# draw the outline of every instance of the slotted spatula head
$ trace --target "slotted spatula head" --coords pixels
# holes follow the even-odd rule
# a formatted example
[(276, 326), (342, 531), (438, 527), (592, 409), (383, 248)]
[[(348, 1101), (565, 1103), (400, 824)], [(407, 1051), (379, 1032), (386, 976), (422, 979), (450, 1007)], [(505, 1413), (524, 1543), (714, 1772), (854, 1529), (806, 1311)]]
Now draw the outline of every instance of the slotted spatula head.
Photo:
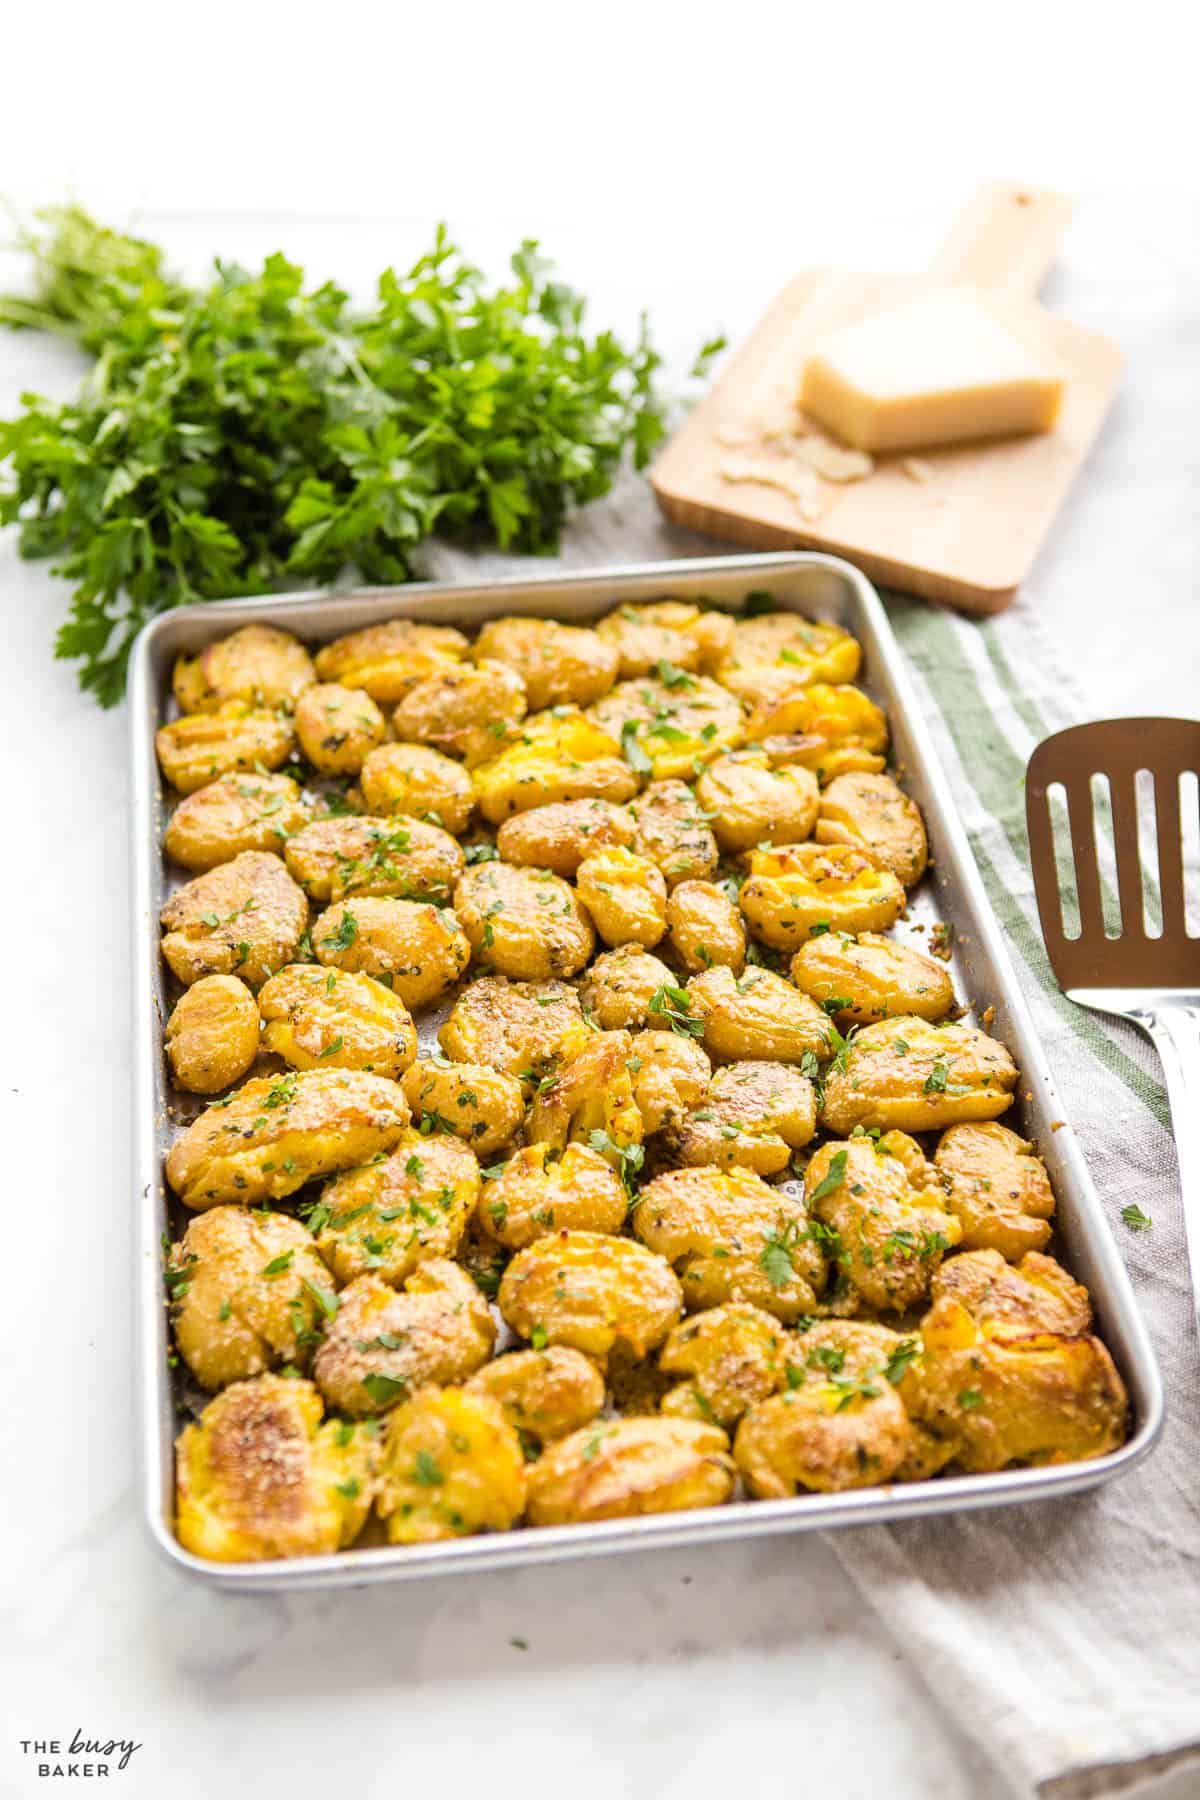
[[(1050, 962), (1060, 985), (1071, 997), (1104, 1010), (1133, 1011), (1153, 993), (1200, 995), (1200, 894), (1193, 885), (1190, 922), (1187, 883), (1200, 884), (1200, 868), (1185, 865), (1185, 846), (1200, 843), (1200, 722), (1161, 718), (1109, 720), (1066, 729), (1040, 743), (1029, 762), (1026, 781), (1026, 817), (1037, 903)], [(1070, 854), (1057, 857), (1052, 808), (1066, 805)], [(1063, 888), (1067, 890), (1070, 936), (1064, 925)]]

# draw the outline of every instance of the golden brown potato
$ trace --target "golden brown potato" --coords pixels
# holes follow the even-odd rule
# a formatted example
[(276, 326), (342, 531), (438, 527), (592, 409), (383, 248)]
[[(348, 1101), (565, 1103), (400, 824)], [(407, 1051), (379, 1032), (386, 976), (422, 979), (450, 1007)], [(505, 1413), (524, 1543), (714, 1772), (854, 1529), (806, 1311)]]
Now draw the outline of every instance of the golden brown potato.
[(174, 1340), (188, 1368), (203, 1387), (213, 1391), (284, 1364), (306, 1365), (322, 1320), (337, 1311), (334, 1286), (306, 1228), (287, 1215), (253, 1211), (241, 1206), (218, 1206), (190, 1221), (182, 1241), (173, 1245), (168, 1262), (168, 1290), (172, 1297)]
[(370, 751), (362, 766), (360, 784), (365, 802), (373, 813), (383, 816), (406, 815), (442, 827), (446, 832), (457, 835), (465, 831), (473, 810), (475, 795), (470, 776), (462, 766), (435, 750), (409, 743), (392, 743)]
[(583, 706), (607, 693), (615, 681), (619, 657), (615, 649), (592, 630), (529, 617), (510, 616), (487, 622), (480, 631), (474, 647), (476, 662), (491, 658), (515, 670), (524, 683), (529, 706), (536, 710), (567, 704)]
[(855, 686), (819, 683), (793, 688), (780, 696), (766, 698), (755, 708), (747, 727), (747, 741), (762, 744), (774, 765), (795, 764), (811, 769), (822, 785), (847, 771), (879, 772), (885, 768), (888, 731), (884, 712)]
[(672, 1388), (662, 1401), (662, 1411), (668, 1415), (708, 1420), (730, 1430), (749, 1407), (767, 1398), (785, 1385), (789, 1356), (794, 1350), (793, 1340), (772, 1315), (753, 1305), (733, 1304), (694, 1314), (675, 1327), (659, 1355), (659, 1368), (665, 1372), (691, 1378)]
[(535, 1526), (559, 1525), (723, 1505), (732, 1491), (734, 1475), (726, 1434), (714, 1425), (681, 1418), (647, 1417), (592, 1423), (550, 1448), (528, 1471), (528, 1521)]
[(783, 611), (736, 621), (732, 646), (716, 672), (720, 682), (752, 705), (783, 696), (794, 689), (816, 683), (852, 683), (861, 664), (861, 650), (856, 640), (841, 628), (829, 623), (809, 620), (795, 612)]
[(952, 1297), (978, 1322), (993, 1328), (997, 1335), (1039, 1331), (1075, 1336), (1088, 1332), (1093, 1324), (1089, 1292), (1052, 1258), (1028, 1251), (1016, 1267), (1009, 1266), (997, 1250), (980, 1250), (955, 1256), (939, 1270), (931, 1288), (934, 1301)]
[(620, 682), (607, 696), (589, 708), (589, 718), (623, 745), (632, 761), (655, 781), (690, 777), (727, 750), (737, 747), (743, 736), (743, 710), (737, 699), (710, 678), (698, 675), (681, 680), (640, 679)]
[(954, 1010), (955, 998), (949, 974), (941, 962), (896, 939), (864, 931), (857, 939), (843, 932), (829, 931), (810, 938), (792, 958), (790, 974), (794, 984), (835, 1015), (840, 1025), (873, 1023), (900, 1014), (938, 1021)]
[(294, 1069), (340, 1068), (358, 1070), (398, 1080), (417, 1055), (416, 1031), (407, 1008), (395, 993), (369, 976), (310, 964), (292, 964), (273, 976), (259, 992), (259, 1009), (265, 1024), (263, 1048), (282, 1057)]
[(864, 1027), (850, 1039), (845, 1058), (840, 1058), (827, 1075), (820, 1121), (828, 1130), (847, 1136), (856, 1126), (910, 1132), (938, 1130), (959, 1122), (994, 1118), (1011, 1105), (1018, 1072), (1005, 1046), (968, 1025), (951, 1023), (936, 1027), (921, 1018), (903, 1016)]
[(262, 852), (247, 852), (192, 879), (168, 900), (161, 912), (163, 958), (184, 986), (212, 974), (234, 974), (254, 988), (294, 958), (308, 919), (307, 901), (278, 856)]
[(609, 1031), (659, 1023), (666, 1029), (667, 1021), (660, 1015), (649, 1018), (649, 1007), (656, 993), (672, 985), (672, 973), (664, 963), (637, 945), (627, 944), (602, 954), (592, 963), (580, 988), (580, 997), (584, 1010), (602, 1030)]
[(960, 1241), (959, 1222), (946, 1210), (932, 1170), (910, 1142), (911, 1162), (894, 1152), (895, 1133), (877, 1142), (866, 1135), (823, 1145), (811, 1158), (805, 1176), (805, 1197), (810, 1214), (834, 1234), (825, 1247), (852, 1288), (871, 1308), (901, 1312), (924, 1301), (944, 1253)]
[(539, 1239), (563, 1231), (614, 1234), (620, 1231), (625, 1221), (627, 1205), (623, 1184), (602, 1155), (580, 1143), (569, 1143), (557, 1160), (550, 1160), (550, 1145), (536, 1142), (515, 1152), (498, 1176), (485, 1182), (477, 1200), (480, 1223), (508, 1250), (521, 1250)]
[(453, 891), (455, 911), (479, 964), (515, 979), (535, 982), (572, 976), (585, 966), (596, 942), (591, 922), (568, 883), (546, 870), (517, 867), (493, 860), (467, 868)]
[(683, 880), (705, 880), (715, 872), (720, 859), (715, 836), (691, 788), (681, 780), (652, 781), (640, 796), (629, 804), (628, 811), (636, 829), (636, 848), (661, 868), (670, 889)]
[(233, 1562), (328, 1554), (353, 1543), (366, 1521), (374, 1493), (376, 1454), (374, 1441), (364, 1428), (322, 1418), (321, 1398), (310, 1382), (267, 1374), (229, 1387), (205, 1408), (199, 1422), (186, 1426), (176, 1446), (176, 1529), (183, 1549), (209, 1560)]
[(631, 942), (651, 949), (666, 932), (666, 909), (667, 891), (664, 877), (654, 863), (626, 848), (614, 847), (593, 851), (580, 862), (577, 873), (577, 892), (602, 939), (613, 948)]
[(555, 803), (594, 799), (617, 803), (627, 800), (637, 791), (638, 779), (620, 753), (619, 743), (576, 708), (557, 708), (526, 717), (519, 738), (494, 757), (474, 767), (472, 776), (481, 814), (490, 824), (498, 824), (517, 813)]
[(847, 845), (826, 846), (814, 843), (752, 851), (749, 857), (750, 874), (739, 892), (739, 903), (753, 935), (776, 950), (794, 951), (814, 933), (832, 930), (850, 933), (881, 931), (893, 924), (905, 908), (905, 889), (895, 874), (879, 866), (870, 854)]
[(879, 865), (891, 871), (907, 888), (915, 884), (925, 871), (929, 851), (920, 809), (887, 774), (878, 773), (844, 773), (832, 780), (820, 795), (820, 814), (814, 831), (817, 842), (827, 844), (847, 844), (867, 851)]
[(337, 1315), (329, 1324), (314, 1359), (313, 1376), (328, 1402), (355, 1417), (378, 1415), (427, 1386), (462, 1382), (489, 1358), (497, 1332), (485, 1299), (470, 1276), (453, 1262), (434, 1258), (420, 1263), (399, 1292), (373, 1273), (360, 1276), (341, 1292)]
[(324, 774), (358, 776), (368, 753), (384, 743), (387, 735), (386, 722), (378, 706), (364, 691), (330, 683), (311, 686), (298, 699), (295, 714), (295, 729), (301, 751), (313, 768)]
[(186, 1091), (204, 1095), (214, 1095), (244, 1076), (258, 1054), (260, 1021), (258, 1005), (243, 983), (228, 974), (202, 977), (186, 990), (172, 1011), (165, 1030), (166, 1051), (176, 1085)]
[(278, 851), (291, 835), (307, 822), (310, 808), (303, 802), (297, 782), (282, 774), (228, 774), (188, 794), (175, 808), (165, 833), (164, 846), (169, 857), (190, 870), (202, 873), (247, 851)]
[(360, 814), (316, 820), (291, 837), (284, 851), (288, 869), (310, 900), (325, 904), (356, 895), (447, 901), (464, 867), (463, 849), (447, 831), (414, 818), (374, 818)]
[(703, 1042), (711, 1055), (722, 1060), (760, 1060), (803, 1064), (807, 1058), (826, 1059), (834, 1050), (829, 1017), (806, 995), (800, 994), (789, 982), (767, 970), (754, 965), (736, 979), (730, 969), (721, 966), (689, 979), (686, 990), (691, 1016), (703, 1024)]
[(732, 855), (765, 844), (786, 844), (805, 840), (812, 834), (820, 802), (816, 778), (808, 769), (797, 766), (772, 767), (764, 750), (753, 748), (735, 751), (717, 759), (698, 779), (695, 797), (712, 818), (714, 832), (721, 850)]
[(446, 1055), (458, 1063), (484, 1063), (496, 1070), (516, 1077), (528, 1091), (556, 1067), (565, 1045), (575, 1040), (583, 1023), (577, 990), (562, 981), (538, 983), (511, 982), (501, 975), (477, 979), (464, 989), (439, 1033), (439, 1042)]
[(479, 1167), (473, 1152), (452, 1137), (425, 1137), (415, 1131), (406, 1131), (388, 1157), (337, 1176), (324, 1190), (308, 1221), (321, 1256), (342, 1284), (370, 1272), (393, 1287), (405, 1282), (421, 1262), (454, 1256), (478, 1200), (481, 1183)]
[(727, 966), (736, 975), (741, 973), (745, 963), (746, 935), (739, 912), (721, 887), (707, 882), (689, 880), (678, 883), (667, 900), (666, 914), (671, 944), (683, 968), (690, 974), (716, 966)]
[(810, 1232), (808, 1218), (796, 1195), (769, 1185), (749, 1171), (708, 1168), (677, 1169), (657, 1177), (642, 1188), (632, 1219), (636, 1235), (678, 1271), (689, 1311), (732, 1302), (748, 1302), (789, 1323), (814, 1309), (825, 1280), (825, 1262)]
[(488, 1531), (506, 1531), (518, 1522), (525, 1505), (526, 1478), (522, 1448), (501, 1407), (490, 1396), (462, 1389), (430, 1387), (394, 1410), (385, 1427), (376, 1506), (392, 1544), (428, 1543)]
[(464, 1392), (486, 1394), (500, 1405), (509, 1424), (516, 1430), (525, 1451), (559, 1439), (585, 1425), (599, 1413), (605, 1400), (605, 1381), (597, 1365), (582, 1353), (564, 1346), (552, 1346), (542, 1350), (522, 1350), (499, 1356), (475, 1373), (464, 1386)]
[(469, 1145), (480, 1158), (488, 1157), (511, 1142), (524, 1123), (523, 1089), (515, 1077), (479, 1063), (452, 1063), (437, 1055), (417, 1061), (407, 1072), (402, 1085), (412, 1111), (423, 1131), (450, 1133)]
[(635, 1357), (643, 1357), (661, 1343), (682, 1312), (683, 1298), (679, 1283), (666, 1260), (629, 1239), (592, 1232), (559, 1231), (532, 1244), (512, 1258), (501, 1281), (497, 1303), (506, 1322), (520, 1336), (533, 1342), (535, 1348), (551, 1343), (564, 1344), (601, 1360), (618, 1344), (626, 1345)]
[(623, 605), (600, 620), (596, 627), (597, 633), (617, 648), (619, 659), (618, 678), (625, 679), (662, 672), (658, 665), (665, 664), (676, 681), (680, 670), (711, 673), (726, 654), (733, 638), (733, 620), (728, 614), (704, 610), (688, 602), (668, 601)]
[(1013, 1262), (1029, 1251), (1042, 1251), (1050, 1239), (1056, 1203), (1043, 1162), (1033, 1152), (1033, 1146), (997, 1122), (953, 1125), (941, 1136), (933, 1161), (947, 1193), (947, 1204), (962, 1225), (964, 1250), (997, 1250)]
[(397, 619), (374, 625), (335, 640), (317, 652), (315, 667), (319, 680), (365, 691), (375, 701), (384, 705), (399, 702), (411, 687), (466, 657), (468, 646), (464, 635), (453, 628), (425, 624), (406, 619)]
[(208, 645), (195, 656), (178, 656), (173, 673), (173, 692), (181, 711), (186, 714), (213, 713), (230, 701), (246, 701), (265, 708), (291, 708), (305, 689), (315, 682), (315, 672), (308, 651), (292, 634), (274, 627), (251, 623)]
[(189, 715), (160, 727), (155, 736), (156, 753), (164, 776), (182, 794), (187, 795), (220, 778), (240, 771), (262, 773), (276, 769), (290, 756), (295, 739), (291, 719), (281, 712), (255, 707), (244, 701), (228, 701), (214, 712)]
[(598, 849), (632, 846), (635, 836), (634, 824), (627, 810), (602, 799), (584, 799), (537, 806), (508, 818), (499, 828), (496, 843), (501, 858), (507, 863), (545, 868), (564, 878), (574, 877), (583, 859)]
[(694, 1038), (667, 1030), (645, 1030), (633, 1037), (627, 1067), (632, 1077), (634, 1101), (641, 1116), (644, 1137), (663, 1130), (699, 1104), (711, 1077), (711, 1064), (705, 1051)]
[(599, 1033), (584, 1030), (565, 1045), (562, 1065), (538, 1085), (526, 1125), (530, 1142), (562, 1150), (571, 1141), (582, 1141), (598, 1151), (617, 1171), (641, 1165), (637, 1150), (642, 1138), (642, 1118), (635, 1102), (631, 1067), (632, 1040), (627, 1032)]
[(495, 756), (515, 735), (528, 707), (524, 685), (518, 673), (501, 662), (485, 660), (479, 663), (446, 666), (411, 688), (396, 706), (392, 720), (394, 734), (402, 741), (424, 744), (464, 761), (468, 768)]
[(223, 1203), (254, 1205), (284, 1198), (308, 1182), (357, 1165), (393, 1148), (409, 1121), (407, 1104), (398, 1085), (375, 1075), (339, 1070), (317, 1070), (253, 1079), (197, 1117), (172, 1146), (166, 1161), (167, 1180), (188, 1208), (199, 1211)]
[(310, 938), (320, 964), (372, 976), (390, 986), (407, 1008), (414, 1009), (430, 1004), (458, 979), (470, 961), (470, 945), (453, 910), (428, 903), (364, 896), (332, 906), (314, 920)]
[(698, 1107), (671, 1130), (667, 1151), (685, 1165), (748, 1169), (765, 1177), (786, 1169), (793, 1150), (809, 1142), (816, 1131), (816, 1095), (812, 1082), (794, 1068), (779, 1062), (740, 1061), (718, 1069)]

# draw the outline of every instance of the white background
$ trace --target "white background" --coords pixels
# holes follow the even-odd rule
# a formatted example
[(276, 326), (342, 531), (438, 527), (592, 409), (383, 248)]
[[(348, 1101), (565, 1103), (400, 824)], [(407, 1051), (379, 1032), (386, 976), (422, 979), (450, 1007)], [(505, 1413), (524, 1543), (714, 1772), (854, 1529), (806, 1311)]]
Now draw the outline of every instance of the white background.
[[(1075, 192), (1080, 209), (1047, 301), (1121, 339), (1129, 360), (1124, 395), (1026, 595), (1069, 650), (1096, 712), (1194, 710), (1200, 639), (1195, 604), (1200, 417), (1200, 236), (1193, 53), (1183, 6), (973, 5), (634, 5), (139, 6), (92, 1), (8, 17), (0, 39), (0, 187), (20, 209), (71, 193), (118, 223), (135, 217), (190, 267), (213, 251), (250, 257), (277, 246), (352, 284), (419, 251), (440, 216), (490, 268), (521, 235), (538, 235), (607, 321), (626, 325), (643, 303), (678, 362), (715, 328), (744, 332), (788, 275), (822, 263), (901, 268), (925, 262), (976, 183), (999, 174)], [(20, 1737), (132, 1734), (145, 1745), (110, 1791), (141, 1796), (341, 1791), (671, 1796), (800, 1793), (997, 1796), (1003, 1791), (893, 1642), (863, 1609), (822, 1544), (797, 1542), (491, 1578), (466, 1592), (440, 1585), (294, 1603), (231, 1601), (185, 1587), (152, 1562), (132, 1505), (127, 1159), (126, 840), (123, 719), (99, 714), (46, 649), (64, 597), (44, 568), (23, 566), (0, 544), (5, 802), (3, 1105), (6, 1164), (5, 1400), (0, 1795), (46, 1793), (18, 1752)], [(0, 339), (0, 413), (28, 386), (66, 393), (77, 365), (56, 345)]]

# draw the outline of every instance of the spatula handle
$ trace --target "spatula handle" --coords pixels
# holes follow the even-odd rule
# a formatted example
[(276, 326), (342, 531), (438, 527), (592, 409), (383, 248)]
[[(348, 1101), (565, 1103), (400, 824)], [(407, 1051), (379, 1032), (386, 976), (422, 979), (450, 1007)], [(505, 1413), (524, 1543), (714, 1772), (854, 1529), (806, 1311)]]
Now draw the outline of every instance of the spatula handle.
[(1073, 211), (1072, 201), (1057, 193), (1014, 182), (998, 181), (985, 185), (961, 213), (932, 268), (939, 279), (1030, 295), (1036, 294), (1057, 254)]
[(1198, 1323), (1200, 1329), (1200, 995), (1156, 1002), (1154, 1009), (1136, 1015), (1156, 1045), (1163, 1068), (1177, 1151), (1185, 1229)]

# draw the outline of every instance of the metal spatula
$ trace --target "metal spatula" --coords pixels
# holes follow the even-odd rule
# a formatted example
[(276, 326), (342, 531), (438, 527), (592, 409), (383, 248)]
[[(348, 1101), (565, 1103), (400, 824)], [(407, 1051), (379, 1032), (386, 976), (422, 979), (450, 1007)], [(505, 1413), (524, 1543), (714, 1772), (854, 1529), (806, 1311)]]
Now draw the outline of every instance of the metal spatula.
[[(1106, 721), (1062, 730), (1039, 745), (1029, 761), (1026, 783), (1026, 818), (1038, 909), (1051, 966), (1068, 999), (1096, 1011), (1123, 1016), (1141, 1027), (1154, 1042), (1162, 1063), (1176, 1140), (1189, 1256), (1200, 1322), (1200, 867), (1193, 861), (1200, 838), (1200, 721), (1145, 718)], [(1055, 813), (1062, 831), (1056, 855)]]

